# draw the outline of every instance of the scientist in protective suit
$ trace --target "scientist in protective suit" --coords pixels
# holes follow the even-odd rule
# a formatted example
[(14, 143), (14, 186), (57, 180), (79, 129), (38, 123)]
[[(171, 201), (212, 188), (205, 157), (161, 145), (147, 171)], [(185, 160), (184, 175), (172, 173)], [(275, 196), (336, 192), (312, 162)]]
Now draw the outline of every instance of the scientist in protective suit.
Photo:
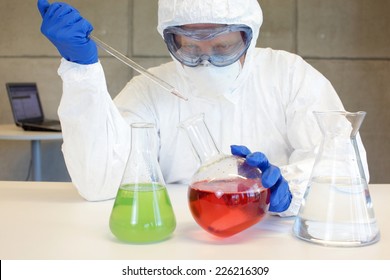
[[(344, 110), (342, 103), (329, 81), (300, 57), (287, 52), (255, 47), (263, 18), (261, 8), (256, 0), (158, 0), (158, 30), (163, 38), (174, 61), (149, 69), (152, 73), (164, 80), (186, 95), (189, 100), (185, 101), (165, 92), (160, 87), (143, 76), (134, 77), (116, 97), (113, 101), (108, 94), (104, 73), (98, 58), (96, 43), (88, 37), (94, 28), (76, 9), (64, 3), (50, 3), (45, 0), (38, 0), (38, 8), (43, 18), (41, 31), (55, 46), (63, 57), (58, 72), (63, 81), (63, 94), (58, 111), (63, 130), (63, 152), (68, 170), (74, 184), (82, 196), (88, 200), (103, 200), (115, 197), (130, 150), (131, 133), (129, 123), (141, 121), (156, 124), (159, 137), (159, 163), (166, 183), (183, 183), (189, 180), (198, 167), (189, 142), (185, 135), (177, 129), (178, 124), (189, 117), (202, 113), (218, 147), (224, 152), (246, 157), (247, 161), (263, 170), (263, 185), (271, 189), (270, 211), (281, 216), (295, 215), (299, 208), (309, 177), (321, 136), (312, 112), (327, 110)], [(368, 178), (367, 166), (364, 149), (361, 144), (362, 156)]]

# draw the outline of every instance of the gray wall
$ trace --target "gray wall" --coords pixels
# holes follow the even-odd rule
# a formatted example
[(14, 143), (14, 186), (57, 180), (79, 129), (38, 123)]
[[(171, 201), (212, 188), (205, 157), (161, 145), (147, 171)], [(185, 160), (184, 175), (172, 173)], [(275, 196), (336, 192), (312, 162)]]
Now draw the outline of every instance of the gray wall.
[[(258, 45), (287, 50), (299, 54), (326, 76), (334, 85), (348, 111), (367, 110), (367, 116), (360, 132), (367, 149), (372, 183), (390, 183), (390, 177), (390, 105), (390, 0), (259, 0), (264, 12), (264, 21)], [(36, 1), (16, 0), (0, 0), (0, 124), (12, 123), (12, 117), (4, 86), (8, 81), (21, 82), (34, 81), (38, 83), (46, 116), (54, 119), (61, 96), (61, 81), (56, 72), (59, 64), (59, 57), (56, 50), (40, 33), (40, 18), (36, 6)], [(156, 28), (157, 20), (157, 0), (117, 0), (113, 1), (93, 0), (73, 0), (68, 2), (76, 7), (95, 27), (94, 34), (146, 67), (157, 65), (170, 59)], [(26, 178), (30, 156), (28, 142), (0, 141), (0, 180), (22, 180)], [(43, 143), (44, 180), (53, 181), (70, 180), (60, 150), (61, 143), (55, 141)], [(134, 73), (130, 70), (101, 51), (100, 56), (106, 73), (109, 90), (114, 97)]]

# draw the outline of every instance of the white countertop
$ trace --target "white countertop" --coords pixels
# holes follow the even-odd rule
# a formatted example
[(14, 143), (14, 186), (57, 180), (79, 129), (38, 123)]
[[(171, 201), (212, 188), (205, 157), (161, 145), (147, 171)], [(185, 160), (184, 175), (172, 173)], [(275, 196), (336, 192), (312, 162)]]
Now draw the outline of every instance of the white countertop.
[(325, 247), (299, 240), (292, 235), (293, 218), (282, 218), (274, 216), (268, 216), (260, 223), (247, 230), (227, 239), (219, 239), (210, 235), (198, 226), (192, 218), (187, 205), (187, 187), (182, 185), (169, 185), (168, 189), (177, 220), (177, 227), (171, 238), (163, 242), (144, 245), (135, 245), (122, 243), (116, 240), (109, 230), (108, 223), (111, 210), (114, 201), (88, 202), (81, 198), (71, 183), (34, 182), (20, 182), (0, 181), (0, 260), (21, 259), (87, 259), (92, 260), (105, 259), (133, 259), (200, 260), (204, 259), (223, 260), (250, 260), (263, 259), (270, 260), (345, 259), (349, 260), (366, 259), (390, 259), (390, 202), (390, 184), (376, 185), (369, 186), (376, 216), (381, 232), (381, 238), (378, 243), (364, 247), (348, 248)]
[(58, 140), (62, 139), (62, 133), (60, 132), (44, 131), (26, 131), (21, 128), (13, 124), (3, 124), (1, 125), (0, 126), (0, 140)]

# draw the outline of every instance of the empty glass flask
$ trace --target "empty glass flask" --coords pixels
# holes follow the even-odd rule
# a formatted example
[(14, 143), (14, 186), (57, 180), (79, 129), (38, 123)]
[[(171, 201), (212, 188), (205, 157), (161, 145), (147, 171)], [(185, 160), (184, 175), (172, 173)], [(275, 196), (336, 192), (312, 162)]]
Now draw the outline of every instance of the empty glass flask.
[(157, 159), (157, 153), (156, 149), (157, 145), (155, 128), (153, 124), (145, 123), (135, 123), (131, 125), (131, 149), (128, 161), (114, 204), (111, 214), (109, 224), (111, 231), (119, 240), (132, 243), (147, 243), (160, 241), (168, 238), (172, 233), (176, 226), (176, 220), (167, 190)]
[(262, 186), (261, 179), (261, 172), (258, 168), (252, 167), (246, 164), (244, 159), (238, 156), (226, 155), (220, 152), (215, 143), (205, 123), (203, 113), (182, 122), (180, 126), (185, 130), (188, 136), (196, 154), (200, 161), (200, 166), (191, 179), (188, 191), (188, 200), (190, 210), (194, 219), (203, 229), (212, 234), (219, 237), (228, 237), (238, 233), (246, 229), (259, 222), (265, 215), (268, 211), (270, 199), (270, 191)]
[(357, 135), (366, 113), (362, 112), (328, 111), (330, 112), (314, 112), (317, 121), (323, 135), (321, 145), (314, 164), (310, 180), (293, 227), (293, 233), (300, 239), (328, 246), (350, 247), (367, 245), (379, 241), (379, 232), (369, 191), (356, 140)]

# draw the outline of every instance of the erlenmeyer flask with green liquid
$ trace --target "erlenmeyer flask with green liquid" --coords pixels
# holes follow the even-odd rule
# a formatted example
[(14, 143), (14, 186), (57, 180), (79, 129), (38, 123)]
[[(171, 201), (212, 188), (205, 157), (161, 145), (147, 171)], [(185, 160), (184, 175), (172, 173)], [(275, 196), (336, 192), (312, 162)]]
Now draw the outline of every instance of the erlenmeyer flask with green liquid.
[(149, 243), (161, 241), (168, 238), (173, 232), (176, 226), (176, 220), (166, 186), (157, 160), (156, 143), (157, 136), (154, 125), (149, 123), (135, 123), (131, 125), (131, 149), (128, 161), (115, 201), (111, 214), (109, 223), (111, 232), (121, 241), (132, 243)]

